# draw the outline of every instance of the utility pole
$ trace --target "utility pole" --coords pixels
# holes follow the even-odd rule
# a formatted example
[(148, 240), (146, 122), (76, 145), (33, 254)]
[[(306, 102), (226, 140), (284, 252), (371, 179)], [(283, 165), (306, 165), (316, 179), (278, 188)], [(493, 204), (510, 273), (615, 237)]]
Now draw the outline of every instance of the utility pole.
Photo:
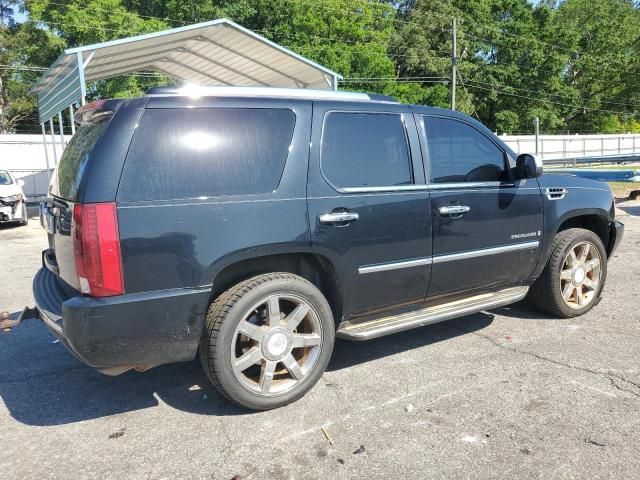
[(539, 147), (539, 128), (540, 126), (539, 117), (535, 117), (533, 122), (535, 131), (535, 153), (538, 154), (539, 150), (538, 145)]
[(456, 19), (454, 16), (452, 19), (452, 41), (451, 64), (451, 110), (456, 110), (456, 94), (457, 72), (457, 30)]

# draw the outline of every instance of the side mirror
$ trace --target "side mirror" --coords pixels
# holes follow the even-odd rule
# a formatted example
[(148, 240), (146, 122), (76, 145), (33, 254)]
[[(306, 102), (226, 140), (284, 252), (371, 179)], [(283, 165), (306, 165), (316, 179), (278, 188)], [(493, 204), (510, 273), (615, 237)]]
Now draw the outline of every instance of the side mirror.
[(542, 161), (532, 154), (520, 154), (516, 160), (516, 168), (518, 179), (525, 179), (536, 178), (542, 175), (543, 171), (543, 166)]
[(24, 180), (20, 179), (19, 178), (16, 182), (18, 186), (22, 188), (25, 184)]

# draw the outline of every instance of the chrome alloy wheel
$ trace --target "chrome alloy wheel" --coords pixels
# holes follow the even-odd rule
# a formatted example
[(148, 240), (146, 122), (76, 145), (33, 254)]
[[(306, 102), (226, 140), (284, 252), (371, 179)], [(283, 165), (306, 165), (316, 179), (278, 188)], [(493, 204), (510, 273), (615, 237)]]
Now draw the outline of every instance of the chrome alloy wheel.
[(589, 242), (584, 241), (574, 245), (565, 258), (563, 264), (560, 277), (560, 286), (564, 303), (568, 306), (574, 309), (580, 309), (590, 304), (596, 297), (600, 283), (601, 271), (601, 260), (599, 252), (595, 245)]
[(252, 307), (249, 312), (239, 323), (235, 331), (231, 347), (231, 361), (234, 375), (247, 390), (267, 396), (281, 394), (291, 390), (308, 375), (315, 365), (320, 355), (323, 334), (320, 320), (314, 308), (302, 298), (292, 295), (273, 295), (264, 299)]

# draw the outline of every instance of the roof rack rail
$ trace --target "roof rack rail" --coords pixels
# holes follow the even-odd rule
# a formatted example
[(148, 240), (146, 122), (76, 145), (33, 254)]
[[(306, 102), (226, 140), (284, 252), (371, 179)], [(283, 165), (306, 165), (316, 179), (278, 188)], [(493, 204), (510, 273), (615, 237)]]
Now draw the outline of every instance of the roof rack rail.
[(238, 96), (284, 98), (317, 99), (338, 100), (371, 101), (390, 102), (397, 103), (397, 100), (392, 97), (384, 95), (342, 91), (288, 88), (262, 87), (213, 86), (185, 86), (181, 87), (171, 86), (151, 87), (146, 93), (149, 96)]

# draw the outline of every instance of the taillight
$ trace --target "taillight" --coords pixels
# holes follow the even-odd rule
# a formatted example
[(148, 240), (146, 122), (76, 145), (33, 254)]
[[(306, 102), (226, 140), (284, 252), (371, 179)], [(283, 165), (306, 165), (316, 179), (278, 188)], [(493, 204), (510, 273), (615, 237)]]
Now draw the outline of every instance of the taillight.
[(119, 233), (118, 229), (116, 203), (97, 203), (95, 204), (81, 204), (75, 205), (73, 215), (73, 240), (75, 263), (81, 292), (96, 297), (119, 295), (124, 293)]

